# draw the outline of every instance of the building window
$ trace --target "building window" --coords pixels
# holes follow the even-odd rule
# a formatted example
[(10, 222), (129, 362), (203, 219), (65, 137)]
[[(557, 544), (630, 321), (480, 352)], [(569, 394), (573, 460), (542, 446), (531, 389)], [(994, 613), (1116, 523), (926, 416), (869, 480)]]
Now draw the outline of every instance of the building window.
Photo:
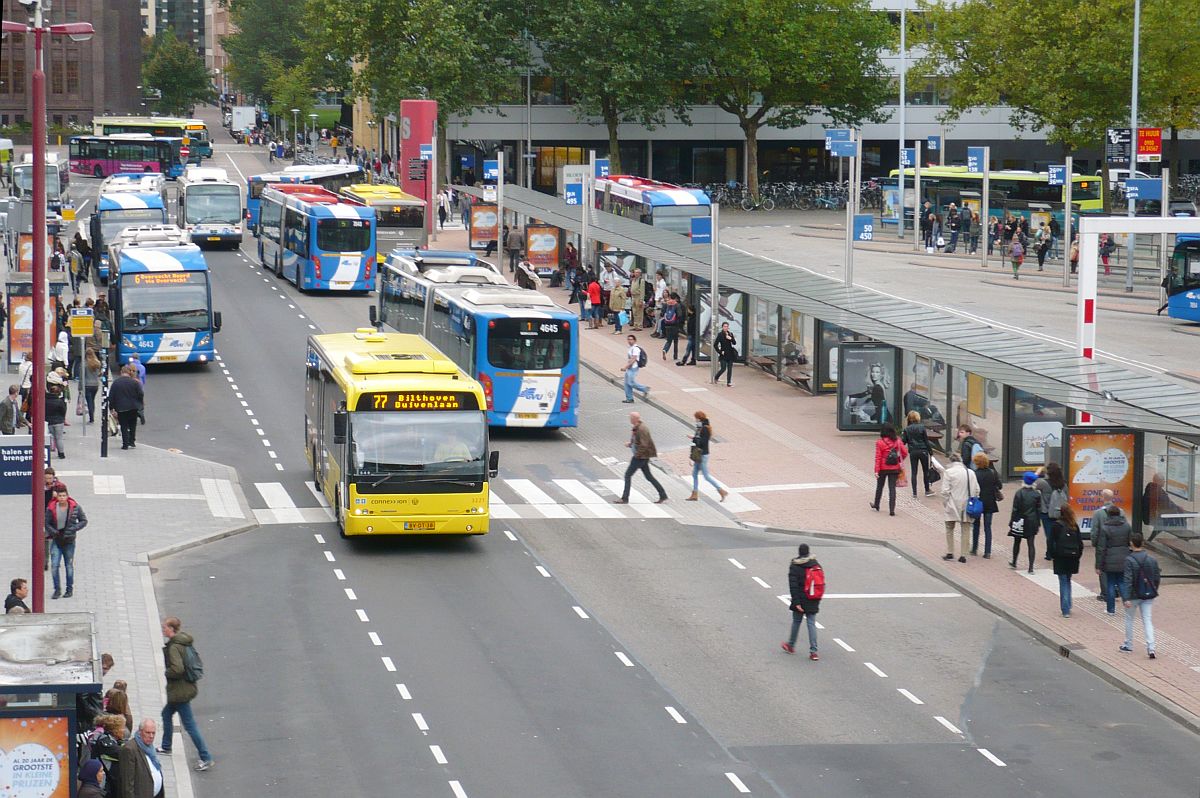
[(9, 124), (9, 118), (8, 114), (0, 114), (0, 127), (7, 127)]
[(50, 74), (50, 90), (52, 94), (61, 95), (64, 93), (64, 68), (63, 63), (60, 59), (51, 57), (49, 60), (48, 70)]
[(60, 114), (54, 114), (52, 117), (52, 126), (60, 128), (63, 126), (63, 116)]
[[(11, 61), (11, 94), (24, 96), (26, 90), (25, 85), (25, 65), (23, 57)], [(22, 115), (19, 120), (24, 118)]]
[(78, 95), (80, 91), (80, 60), (78, 51), (68, 51), (66, 55), (65, 68), (65, 83), (66, 93), (70, 95)]

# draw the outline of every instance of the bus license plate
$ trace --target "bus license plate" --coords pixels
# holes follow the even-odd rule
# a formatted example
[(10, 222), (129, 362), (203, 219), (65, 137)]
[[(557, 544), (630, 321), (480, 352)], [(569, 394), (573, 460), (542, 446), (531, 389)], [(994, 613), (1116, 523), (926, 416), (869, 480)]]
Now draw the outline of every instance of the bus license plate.
[(424, 521), (420, 522), (404, 522), (404, 529), (408, 531), (433, 531), (437, 528), (435, 522), (429, 521)]
[(352, 283), (351, 281), (332, 281), (333, 288), (347, 288), (351, 287)]
[(539, 414), (535, 413), (515, 413), (516, 417), (520, 419), (535, 419), (539, 418)]
[(160, 355), (155, 358), (158, 362), (175, 362), (180, 359), (180, 355)]

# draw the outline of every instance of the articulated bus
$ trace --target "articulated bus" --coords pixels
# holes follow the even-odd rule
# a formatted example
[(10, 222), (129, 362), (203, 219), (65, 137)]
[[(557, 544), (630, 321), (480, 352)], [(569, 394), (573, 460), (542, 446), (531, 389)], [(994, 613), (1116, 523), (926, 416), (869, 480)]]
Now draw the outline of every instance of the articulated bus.
[(352, 333), (309, 336), (307, 344), (305, 392), (305, 445), (314, 481), (334, 509), (340, 535), (485, 534), (489, 529), (489, 480), (498, 469), (498, 452), (490, 452), (482, 387), (426, 341), (415, 335), (386, 334), (367, 327)]
[[(1017, 170), (997, 170), (989, 172), (990, 215), (1003, 215), (999, 207), (1003, 203), (1012, 203), (1008, 209), (1015, 215), (1029, 217), (1030, 205), (1045, 207), (1061, 224), (1064, 220), (1061, 207), (1065, 200), (1065, 186), (1049, 185), (1048, 173)], [(964, 202), (978, 212), (982, 193), (982, 173), (969, 173), (966, 166), (921, 166), (921, 199), (931, 201), (935, 213), (943, 213), (946, 206), (953, 201), (960, 209)], [(1076, 212), (1095, 213), (1104, 209), (1100, 176), (1075, 174), (1072, 178), (1072, 204)], [(905, 205), (910, 223), (915, 174), (913, 169), (905, 168)], [(896, 195), (899, 170), (892, 169), (888, 178), (880, 181), (886, 197), (889, 189)], [(895, 224), (894, 210), (885, 212), (882, 218), (885, 223)]]
[(319, 186), (335, 193), (350, 185), (359, 183), (363, 179), (364, 173), (363, 169), (355, 165), (300, 165), (286, 167), (283, 171), (250, 176), (247, 181), (246, 196), (246, 216), (249, 228), (254, 235), (258, 236), (258, 228), (261, 192), (269, 185), (276, 183), (292, 183)]
[(428, 234), (426, 227), (426, 204), (424, 200), (408, 193), (395, 186), (379, 184), (355, 184), (341, 189), (340, 193), (353, 202), (373, 208), (376, 214), (378, 259), (382, 263), (390, 251), (397, 248), (410, 249), (427, 246)]
[[(180, 154), (181, 138), (152, 137), (146, 134), (119, 134), (110, 136), (73, 136), (69, 142), (69, 163), (71, 172), (101, 178), (119, 172), (158, 172), (170, 178), (177, 178), (182, 174), (183, 166)], [(199, 155), (193, 159), (198, 163)]]
[(353, 204), (333, 192), (312, 185), (275, 184), (263, 192), (260, 220), (259, 259), (263, 267), (292, 282), (301, 290), (368, 291), (375, 287), (376, 259), (375, 220), (373, 209)]
[(482, 384), (490, 426), (547, 428), (570, 427), (578, 425), (579, 391), (579, 343), (577, 314), (559, 306), (541, 293), (507, 284), (492, 268), (467, 262), (465, 253), (395, 250), (383, 267), (378, 307), (371, 307), (371, 320), (398, 332), (420, 334)]
[(1167, 309), (1169, 317), (1192, 322), (1200, 322), (1200, 234), (1178, 234), (1167, 276)]
[(596, 207), (623, 216), (677, 233), (690, 234), (692, 216), (711, 216), (711, 200), (703, 190), (686, 188), (630, 175), (612, 175), (595, 180), (594, 189)]
[(161, 193), (152, 190), (142, 191), (131, 185), (132, 190), (125, 190), (121, 187), (98, 196), (96, 211), (90, 216), (88, 226), (88, 238), (94, 252), (94, 264), (99, 282), (104, 283), (109, 280), (110, 266), (109, 246), (126, 227), (145, 225), (164, 225), (168, 222), (166, 206)]
[(221, 168), (189, 166), (178, 181), (177, 212), (177, 223), (189, 232), (192, 242), (202, 246), (224, 246), (237, 249), (243, 239), (242, 220), (241, 188), (229, 179), (226, 170)]
[(93, 133), (97, 136), (106, 136), (125, 133), (143, 133), (154, 137), (185, 138), (189, 139), (189, 148), (201, 158), (211, 158), (213, 151), (206, 124), (202, 120), (171, 117), (109, 116), (111, 117), (94, 117), (93, 122)]
[(143, 364), (182, 363), (209, 363), (214, 357), (214, 336), (221, 328), (221, 313), (212, 311), (211, 290), (208, 267), (200, 248), (188, 242), (187, 233), (174, 225), (145, 225), (125, 228), (108, 248), (113, 277), (109, 284), (108, 299), (113, 315), (115, 348), (119, 362), (124, 363), (136, 352)]

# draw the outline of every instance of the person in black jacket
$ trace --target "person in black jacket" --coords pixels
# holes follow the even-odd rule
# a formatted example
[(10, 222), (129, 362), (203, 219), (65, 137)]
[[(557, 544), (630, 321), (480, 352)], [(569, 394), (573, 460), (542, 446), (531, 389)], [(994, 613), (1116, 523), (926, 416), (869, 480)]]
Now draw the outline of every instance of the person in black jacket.
[(126, 365), (121, 371), (121, 376), (114, 380), (109, 390), (109, 406), (117, 413), (122, 439), (122, 450), (136, 447), (136, 428), (139, 412), (144, 408), (144, 390), (141, 383), (132, 372), (132, 367)]
[(727, 498), (728, 493), (718, 482), (711, 477), (708, 468), (712, 430), (711, 424), (705, 412), (697, 409), (694, 414), (696, 429), (691, 439), (692, 449), (690, 455), (693, 465), (692, 475), (693, 483), (693, 490), (687, 501), (698, 501), (699, 479), (701, 474), (719, 492), (721, 503)]
[(998, 502), (1002, 500), (1000, 476), (991, 463), (990, 459), (986, 454), (978, 453), (974, 458), (980, 499), (983, 503), (982, 517), (974, 519), (971, 554), (977, 555), (981, 523), (984, 531), (984, 558), (990, 558), (992, 543), (992, 522), (994, 514), (998, 512)]
[(1035, 546), (1039, 525), (1040, 492), (1032, 486), (1038, 477), (1032, 472), (1026, 472), (1023, 477), (1023, 487), (1017, 491), (1013, 501), (1009, 535), (1014, 538), (1012, 558), (1010, 564), (1010, 568), (1016, 568), (1022, 540), (1027, 541), (1028, 555), (1028, 573), (1034, 573)]
[(677, 366), (696, 365), (696, 351), (698, 323), (698, 317), (694, 309), (690, 306), (682, 306), (684, 315), (687, 343), (683, 357), (675, 362)]
[(1069, 618), (1072, 606), (1072, 576), (1078, 573), (1083, 551), (1083, 540), (1073, 511), (1069, 505), (1064, 505), (1058, 518), (1053, 522), (1049, 550), (1053, 563), (1053, 571), (1059, 577), (1060, 608), (1064, 618)]
[(49, 428), (53, 447), (57, 452), (60, 459), (65, 458), (65, 439), (64, 426), (66, 421), (67, 407), (63, 392), (62, 378), (56, 374), (50, 374), (51, 380), (48, 384), (45, 396), (45, 420)]
[(726, 374), (727, 387), (732, 387), (732, 378), (733, 364), (738, 355), (736, 337), (730, 332), (729, 325), (727, 322), (721, 324), (721, 329), (716, 337), (715, 344), (716, 352), (720, 360), (720, 366), (713, 380), (714, 384), (718, 382), (723, 374)]
[(789, 639), (781, 644), (782, 649), (792, 655), (801, 624), (806, 621), (810, 646), (810, 660), (819, 661), (817, 633), (815, 616), (819, 611), (820, 598), (812, 599), (807, 596), (805, 589), (809, 569), (817, 568), (823, 579), (823, 571), (815, 558), (810, 556), (810, 547), (806, 544), (799, 544), (798, 549), (798, 556), (791, 561), (789, 569), (789, 581), (793, 619)]
[(917, 486), (917, 478), (918, 466), (921, 466), (925, 497), (932, 496), (930, 481), (930, 465), (929, 460), (932, 446), (919, 412), (911, 409), (906, 416), (906, 425), (901, 434), (901, 439), (908, 448), (911, 473), (909, 477), (914, 497), (918, 497)]

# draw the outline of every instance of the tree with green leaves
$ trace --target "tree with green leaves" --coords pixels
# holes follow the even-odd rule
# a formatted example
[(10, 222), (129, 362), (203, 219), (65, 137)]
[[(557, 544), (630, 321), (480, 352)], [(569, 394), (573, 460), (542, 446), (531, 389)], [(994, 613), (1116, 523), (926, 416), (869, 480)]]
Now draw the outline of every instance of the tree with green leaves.
[(1164, 148), (1164, 162), (1172, 165), (1171, 176), (1173, 181), (1182, 173), (1179, 155), (1179, 131), (1200, 129), (1200, 64), (1194, 56), (1195, 43), (1200, 40), (1200, 13), (1180, 13), (1179, 7), (1166, 3), (1144, 3), (1142, 7), (1139, 76), (1139, 114), (1147, 125), (1161, 127), (1170, 131)]
[(652, 128), (664, 122), (669, 112), (686, 121), (687, 109), (684, 87), (695, 75), (698, 46), (704, 36), (709, 4), (704, 0), (540, 0), (536, 12), (536, 39), (551, 75), (563, 79), (571, 93), (577, 116), (602, 120), (608, 133), (610, 169), (615, 174), (621, 172), (618, 130), (621, 122), (633, 122)]
[[(305, 122), (314, 105), (314, 90), (308, 74), (304, 69), (288, 69), (272, 57), (267, 57), (263, 63), (266, 70), (264, 89), (271, 99), (268, 109), (275, 117), (285, 120), (288, 127), (294, 122), (296, 117)], [(299, 114), (292, 114), (292, 109), (298, 109)]]
[(710, 30), (702, 45), (703, 73), (697, 82), (697, 98), (717, 106), (736, 117), (746, 139), (749, 191), (758, 194), (757, 136), (763, 127), (789, 128), (804, 125), (811, 116), (821, 114), (837, 124), (851, 126), (887, 118), (881, 109), (888, 97), (888, 75), (879, 54), (893, 43), (894, 35), (885, 13), (871, 9), (868, 0), (714, 0)]
[(268, 101), (272, 100), (268, 84), (272, 76), (271, 67), (277, 64), (288, 70), (298, 68), (306, 59), (304, 16), (306, 4), (301, 0), (211, 0), (227, 5), (236, 32), (222, 38), (222, 45), (228, 57), (230, 83), (245, 94)]
[(161, 93), (156, 110), (167, 114), (184, 115), (194, 105), (212, 101), (214, 94), (211, 79), (203, 59), (187, 44), (178, 38), (172, 30), (168, 30), (143, 43), (142, 81), (145, 88)]

